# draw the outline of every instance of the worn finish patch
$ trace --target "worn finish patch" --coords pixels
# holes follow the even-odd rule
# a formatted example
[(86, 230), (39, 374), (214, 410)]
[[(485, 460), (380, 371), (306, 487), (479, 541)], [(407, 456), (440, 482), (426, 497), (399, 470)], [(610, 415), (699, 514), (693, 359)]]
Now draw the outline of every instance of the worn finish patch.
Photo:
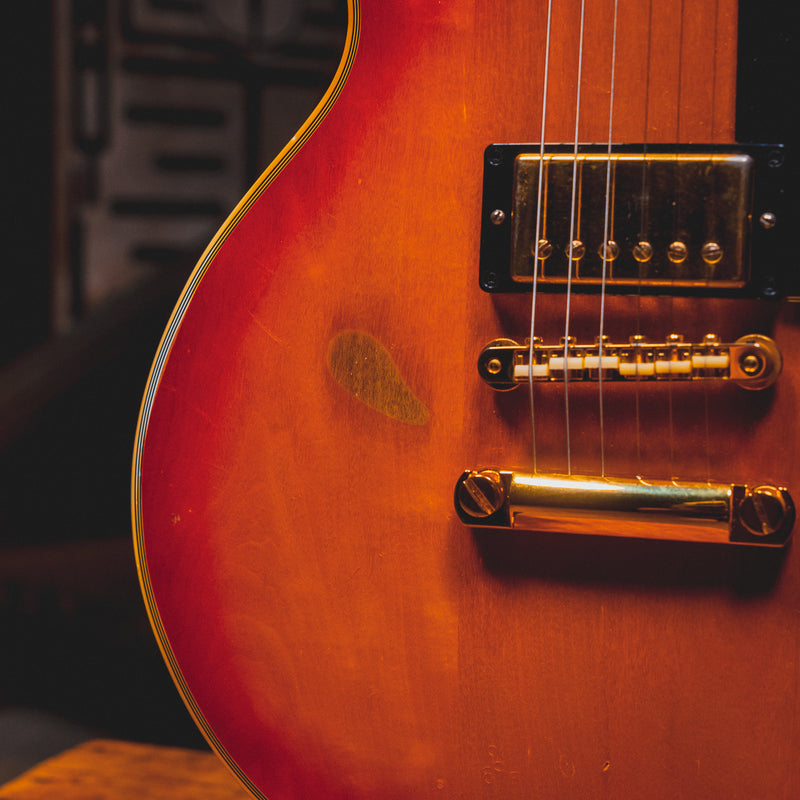
[(426, 406), (418, 400), (406, 383), (388, 351), (374, 337), (362, 332), (350, 330), (339, 333), (330, 341), (328, 352), (328, 366), (336, 381), (358, 399), (375, 410), (397, 420), (413, 425), (425, 425), (431, 417)]

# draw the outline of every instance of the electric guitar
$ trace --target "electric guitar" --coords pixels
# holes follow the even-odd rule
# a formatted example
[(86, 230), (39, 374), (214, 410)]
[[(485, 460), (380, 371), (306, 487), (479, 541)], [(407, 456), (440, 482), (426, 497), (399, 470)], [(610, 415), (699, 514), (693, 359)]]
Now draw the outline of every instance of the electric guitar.
[(348, 35), (340, 68), (316, 111), (236, 208), (203, 254), (169, 322), (147, 385), (137, 434), (133, 478), (134, 545), (146, 604), (162, 652), (185, 703), (210, 744), (257, 798), (794, 798), (800, 796), (800, 566), (789, 542), (800, 475), (796, 421), (798, 320), (782, 237), (788, 229), (786, 155), (780, 143), (736, 145), (737, 9), (733, 0), (350, 0)]

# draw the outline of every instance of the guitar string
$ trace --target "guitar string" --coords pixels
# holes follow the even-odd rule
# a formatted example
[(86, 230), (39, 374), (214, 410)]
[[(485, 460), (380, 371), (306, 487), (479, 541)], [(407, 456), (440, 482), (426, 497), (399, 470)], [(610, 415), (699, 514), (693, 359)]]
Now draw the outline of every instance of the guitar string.
[[(705, 440), (706, 479), (707, 483), (711, 484), (711, 425), (710, 412), (709, 381), (702, 381), (704, 396)], [(715, 142), (715, 125), (717, 66), (717, 59), (713, 58), (711, 100), (710, 141)], [(720, 9), (719, 0), (715, 1), (714, 15), (713, 52), (717, 53), (719, 29), (719, 17)]]
[[(682, 135), (682, 93), (684, 72), (683, 67), (685, 8), (685, 0), (680, 0), (679, 26), (680, 26), (677, 52), (678, 56), (676, 119), (676, 140), (678, 144), (675, 155), (676, 165), (679, 166)], [(670, 370), (667, 377), (669, 440), (669, 466), (670, 476), (673, 480), (677, 478), (675, 466), (676, 443), (675, 430), (675, 411), (674, 384), (673, 375)], [(678, 241), (679, 221), (681, 215), (682, 181), (679, 167), (676, 171), (676, 186), (673, 190), (673, 197), (675, 198), (674, 209), (672, 241)], [(675, 307), (675, 294), (673, 290), (670, 299), (670, 328), (674, 333)]]
[(611, 252), (610, 241), (613, 231), (610, 226), (610, 217), (612, 202), (611, 168), (612, 158), (612, 139), (614, 106), (618, 0), (614, 0), (610, 86), (608, 136), (607, 149), (603, 247), (601, 260), (602, 266), (598, 344), (598, 403), (601, 476), (605, 478), (605, 446), (603, 384), (603, 354), (607, 269)]
[(534, 240), (531, 313), (529, 349), (529, 398), (531, 422), (533, 473), (537, 474), (537, 457), (534, 404), (534, 365), (535, 343), (535, 315), (537, 299), (537, 286), (539, 263), (539, 242), (542, 235), (542, 212), (545, 138), (550, 46), (552, 11), (552, 0), (548, 0), (546, 31), (545, 58), (543, 80), (542, 106), (540, 140), (538, 187), (535, 236)]
[(567, 270), (566, 298), (563, 354), (565, 430), (567, 475), (572, 475), (571, 464), (570, 416), (569, 399), (569, 374), (568, 363), (573, 262), (576, 230), (577, 206), (576, 208), (578, 175), (578, 141), (581, 100), (581, 87), (584, 41), (585, 0), (581, 0), (581, 17), (580, 22), (575, 121), (573, 160), (572, 189)]
[[(649, 127), (649, 113), (653, 26), (653, 0), (649, 0), (648, 7), (646, 58), (644, 98), (641, 199), (641, 216), (639, 242), (649, 242), (649, 187), (647, 162)], [(634, 393), (635, 405), (636, 453), (637, 476), (643, 476), (642, 459), (641, 393), (640, 391), (641, 377), (637, 368), (635, 379), (635, 389)], [(642, 299), (642, 287), (646, 260), (638, 260), (638, 272), (635, 319), (636, 323), (636, 335), (641, 337)]]

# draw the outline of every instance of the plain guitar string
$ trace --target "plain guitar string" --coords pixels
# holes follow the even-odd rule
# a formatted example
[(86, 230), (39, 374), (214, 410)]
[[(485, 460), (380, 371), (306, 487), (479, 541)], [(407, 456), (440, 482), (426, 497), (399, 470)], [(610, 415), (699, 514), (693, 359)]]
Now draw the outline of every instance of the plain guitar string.
[(536, 221), (532, 292), (530, 335), (529, 348), (529, 395), (531, 422), (533, 473), (537, 473), (537, 460), (534, 403), (534, 382), (535, 314), (537, 298), (537, 287), (539, 244), (542, 232), (542, 210), (544, 157), (548, 81), (552, 9), (552, 0), (548, 0), (545, 55), (540, 142), (540, 154)]
[(609, 113), (605, 200), (604, 226), (600, 304), (600, 312), (598, 342), (598, 383), (599, 427), (601, 470), (601, 476), (605, 478), (605, 449), (604, 426), (603, 383), (603, 369), (604, 331), (607, 267), (610, 260), (614, 258), (610, 239), (614, 235), (610, 223), (611, 199), (612, 195), (611, 178), (611, 162), (615, 83), (616, 52), (617, 38), (617, 20), (618, 0), (614, 0), (614, 6), (610, 85)]
[[(705, 441), (706, 479), (707, 483), (711, 484), (711, 450), (709, 385), (709, 381), (702, 381), (704, 397)], [(710, 139), (715, 142), (715, 120), (716, 98), (717, 61), (716, 57), (713, 62), (712, 81)], [(719, 26), (719, 0), (716, 0), (715, 7), (713, 41), (715, 54), (719, 44), (718, 40)]]
[[(602, 360), (604, 335), (607, 266), (613, 253), (609, 243), (613, 232), (611, 228), (611, 159), (615, 87), (618, 16), (618, 0), (614, 0), (613, 12), (608, 135), (604, 219), (604, 228), (598, 345), (598, 390), (601, 475), (605, 477), (605, 451)], [(533, 472), (537, 473), (537, 455), (535, 425), (534, 359), (535, 353), (535, 318), (539, 261), (539, 248), (542, 237), (542, 210), (544, 189), (546, 120), (552, 14), (552, 0), (548, 2), (541, 125), (534, 258), (532, 274), (532, 293), (528, 381), (532, 436)], [(564, 395), (567, 474), (571, 474), (571, 455), (568, 369), (571, 290), (577, 212), (578, 156), (582, 69), (585, 26), (585, 0), (582, 0), (577, 78), (571, 209), (566, 296), (564, 346)], [(639, 421), (637, 396), (637, 441)]]
[[(646, 239), (646, 233), (649, 228), (649, 198), (647, 160), (648, 145), (647, 141), (649, 126), (649, 108), (653, 22), (653, 0), (649, 0), (648, 9), (647, 40), (643, 134), (642, 186), (640, 203), (641, 207), (640, 240)], [(636, 453), (637, 475), (642, 476), (640, 395), (640, 380), (637, 370), (634, 389), (635, 407)], [(641, 303), (644, 262), (640, 261), (638, 273), (636, 320), (636, 336), (641, 335)]]
[(573, 260), (575, 244), (578, 171), (578, 141), (581, 101), (581, 91), (584, 39), (585, 0), (581, 0), (581, 15), (579, 35), (579, 45), (574, 140), (573, 159), (572, 190), (567, 267), (566, 297), (564, 339), (564, 401), (567, 475), (572, 475), (571, 464), (570, 416), (569, 403), (569, 374), (568, 365), (572, 284)]
[[(613, 212), (612, 153), (618, 24), (618, 0), (614, 0), (613, 13), (604, 221), (598, 343), (598, 392), (600, 475), (606, 476), (605, 452), (603, 364), (605, 329), (605, 309), (608, 267), (614, 257), (612, 216)], [(532, 438), (533, 473), (538, 473), (534, 379), (535, 349), (536, 344), (535, 325), (541, 245), (543, 237), (543, 204), (546, 172), (545, 151), (552, 17), (552, 0), (548, 0), (543, 82), (536, 218), (533, 261), (528, 383)], [(576, 236), (580, 218), (578, 206), (579, 152), (579, 128), (581, 104), (581, 86), (585, 30), (585, 0), (581, 0), (581, 14), (578, 57), (572, 185), (564, 334), (564, 402), (567, 475), (572, 473), (569, 395), (569, 369), (570, 313)], [(648, 2), (648, 29), (645, 89), (641, 202), (641, 233), (645, 235), (649, 224), (647, 149), (651, 62), (653, 1)], [(641, 424), (639, 380), (637, 376), (634, 387), (637, 473), (641, 475)], [(670, 472), (674, 473), (674, 410), (671, 380), (667, 380)], [(706, 472), (710, 481), (710, 429), (708, 387), (704, 385)], [(681, 131), (682, 60), (679, 55), (676, 121), (679, 142)], [(636, 333), (640, 335), (642, 267), (640, 263), (638, 297), (636, 317)], [(681, 55), (684, 45), (685, 0), (681, 0), (681, 25), (678, 48)], [(718, 30), (719, 4), (716, 0), (713, 39), (716, 48)], [(712, 76), (712, 87), (716, 90), (716, 62)], [(670, 303), (674, 309), (674, 295)]]

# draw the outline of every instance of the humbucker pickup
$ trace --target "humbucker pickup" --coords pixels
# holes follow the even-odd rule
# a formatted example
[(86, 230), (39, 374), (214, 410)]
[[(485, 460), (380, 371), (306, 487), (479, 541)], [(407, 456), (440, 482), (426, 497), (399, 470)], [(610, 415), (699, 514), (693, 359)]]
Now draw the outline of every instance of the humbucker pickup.
[(800, 293), (783, 252), (781, 232), (786, 229), (784, 207), (785, 153), (782, 145), (709, 146), (621, 145), (599, 145), (555, 146), (493, 144), (485, 151), (479, 285), (488, 292), (530, 291), (535, 282), (538, 291), (563, 291), (569, 282), (572, 291), (622, 293), (723, 296), (789, 296)]

